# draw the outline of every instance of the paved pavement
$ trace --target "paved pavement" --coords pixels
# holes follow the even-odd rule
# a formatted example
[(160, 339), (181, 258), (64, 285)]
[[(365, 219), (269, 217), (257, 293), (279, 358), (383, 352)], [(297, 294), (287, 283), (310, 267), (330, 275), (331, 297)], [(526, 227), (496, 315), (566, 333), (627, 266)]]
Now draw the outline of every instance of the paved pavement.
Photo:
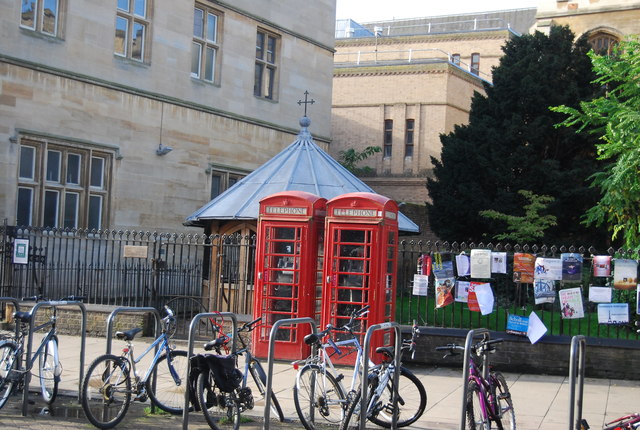
[[(80, 340), (76, 337), (60, 336), (60, 353), (63, 366), (62, 380), (60, 388), (62, 394), (50, 410), (35, 391), (30, 396), (31, 401), (26, 418), (21, 415), (21, 395), (14, 396), (0, 412), (0, 428), (47, 430), (54, 428), (71, 429), (92, 429), (77, 401), (79, 377)], [(517, 428), (521, 430), (571, 430), (568, 420), (569, 392), (569, 377), (507, 373), (506, 378), (511, 390), (516, 416)], [(462, 368), (441, 368), (421, 366), (412, 368), (422, 381), (428, 393), (427, 409), (420, 420), (407, 429), (450, 430), (459, 429), (462, 400)], [(589, 421), (592, 429), (601, 428), (604, 423), (624, 414), (637, 411), (640, 404), (640, 382), (606, 379), (593, 379), (586, 377), (584, 389), (583, 417)], [(296, 372), (289, 363), (275, 362), (274, 367), (273, 387), (284, 411), (287, 422), (270, 421), (270, 428), (303, 428), (297, 419), (293, 402), (292, 389)], [(117, 428), (134, 429), (182, 429), (182, 416), (152, 415), (145, 412), (147, 404), (133, 403), (125, 419)], [(85, 369), (92, 360), (105, 352), (106, 342), (104, 338), (86, 338)], [(251, 421), (242, 424), (241, 428), (255, 430), (263, 428), (264, 401), (256, 401), (256, 407), (248, 413)], [(198, 411), (189, 414), (189, 429), (207, 429), (208, 427)], [(113, 340), (113, 352), (119, 352), (122, 342)], [(141, 353), (145, 338), (136, 342), (136, 351)], [(37, 383), (34, 379), (31, 390), (38, 389)]]

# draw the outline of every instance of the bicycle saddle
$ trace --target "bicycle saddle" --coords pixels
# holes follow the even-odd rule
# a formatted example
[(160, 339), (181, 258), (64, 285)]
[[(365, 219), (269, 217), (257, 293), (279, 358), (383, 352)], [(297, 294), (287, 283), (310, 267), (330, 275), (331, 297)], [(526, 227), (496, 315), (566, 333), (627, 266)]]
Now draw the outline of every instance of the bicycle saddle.
[(225, 344), (227, 340), (226, 338), (217, 338), (205, 344), (204, 347), (205, 351), (210, 351), (217, 347), (221, 346)]
[(312, 345), (320, 342), (320, 339), (318, 335), (314, 333), (313, 333), (306, 335), (304, 338), (304, 342), (308, 345)]
[(392, 358), (393, 358), (395, 353), (393, 347), (380, 347), (376, 348), (376, 353), (378, 353), (382, 354), (387, 357)]
[(26, 323), (28, 323), (29, 322), (31, 318), (31, 314), (29, 312), (25, 312), (19, 311), (18, 312), (14, 312), (13, 317)]
[(120, 331), (116, 332), (115, 337), (120, 340), (125, 340), (129, 341), (133, 339), (137, 333), (141, 332), (142, 330), (143, 329), (138, 327), (130, 330), (124, 331)]

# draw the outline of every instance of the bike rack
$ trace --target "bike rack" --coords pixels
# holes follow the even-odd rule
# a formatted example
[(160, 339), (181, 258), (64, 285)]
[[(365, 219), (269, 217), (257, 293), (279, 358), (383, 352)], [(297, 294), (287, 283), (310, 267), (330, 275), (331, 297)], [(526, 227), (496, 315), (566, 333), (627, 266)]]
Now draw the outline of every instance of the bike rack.
[[(490, 333), (488, 329), (484, 328), (480, 328), (478, 329), (470, 330), (466, 336), (464, 357), (463, 364), (463, 380), (461, 418), (459, 429), (461, 430), (465, 430), (466, 426), (466, 402), (468, 391), (469, 363), (471, 358), (471, 348), (473, 340), (476, 336), (481, 335), (486, 336), (487, 340), (490, 340)], [(483, 378), (487, 379), (489, 370), (489, 363), (488, 354), (485, 354), (483, 358)]]
[[(298, 318), (277, 320), (273, 325), (270, 333), (269, 340), (267, 364), (267, 378), (265, 390), (265, 398), (264, 419), (263, 430), (268, 430), (270, 426), (271, 397), (272, 391), (272, 380), (274, 355), (273, 355), (275, 344), (276, 334), (281, 325), (285, 325), (302, 324), (307, 323), (311, 325), (313, 334), (317, 334), (317, 326), (315, 320), (309, 317), (304, 317), (302, 318)], [(310, 353), (315, 354), (315, 345)]]
[[(208, 312), (206, 313), (200, 313), (194, 316), (190, 323), (188, 341), (188, 348), (187, 357), (188, 361), (187, 372), (187, 378), (191, 372), (191, 358), (193, 354), (194, 335), (197, 324), (202, 318), (216, 318), (229, 316), (232, 321), (232, 354), (236, 352), (237, 332), (237, 317), (235, 313), (227, 312)], [(183, 411), (183, 428), (184, 430), (188, 429), (189, 406), (190, 400), (189, 391), (188, 387), (185, 391), (185, 399)], [(184, 383), (189, 384), (189, 379)]]
[[(580, 430), (582, 417), (583, 396), (585, 369), (585, 361), (586, 339), (583, 335), (577, 335), (572, 337), (571, 343), (569, 375), (570, 384), (569, 405), (569, 430)], [(578, 394), (576, 398), (576, 379), (578, 379)], [(576, 418), (575, 411), (576, 403), (578, 408)], [(576, 357), (576, 348), (578, 351)]]
[[(111, 312), (107, 318), (106, 323), (107, 327), (106, 338), (106, 354), (111, 354), (112, 349), (113, 331), (113, 327), (116, 316), (121, 313), (150, 313), (154, 316), (155, 320), (154, 338), (157, 338), (159, 330), (161, 330), (161, 317), (159, 311), (153, 307), (118, 307)], [(154, 370), (152, 377), (152, 388), (155, 390), (157, 372)], [(155, 413), (156, 408), (152, 401), (151, 408), (152, 413)], [(155, 346), (154, 353), (155, 355), (158, 350), (158, 345)]]
[[(362, 369), (361, 380), (361, 411), (366, 410), (368, 389), (368, 384), (364, 381), (368, 382), (369, 364), (369, 352), (372, 335), (375, 331), (393, 328), (395, 332), (395, 337), (394, 364), (395, 368), (394, 377), (394, 388), (392, 396), (392, 400), (394, 407), (394, 411), (396, 410), (398, 393), (398, 385), (400, 372), (402, 340), (400, 326), (397, 322), (384, 322), (386, 323), (375, 324), (369, 327), (366, 332), (363, 347)], [(364, 429), (366, 428), (367, 413), (360, 413), (360, 424), (359, 428)], [(392, 415), (391, 429), (397, 429), (397, 412)]]
[[(33, 330), (36, 312), (42, 307), (52, 307), (56, 308), (60, 306), (78, 306), (82, 313), (81, 336), (80, 363), (79, 368), (78, 397), (79, 403), (81, 399), (81, 388), (84, 372), (85, 349), (86, 341), (86, 325), (87, 321), (86, 314), (86, 308), (83, 302), (75, 301), (45, 301), (45, 302), (36, 302), (30, 312), (29, 331), (26, 355), (27, 361), (32, 354)], [(31, 372), (26, 372), (24, 378), (22, 416), (27, 416), (29, 385), (31, 376)]]

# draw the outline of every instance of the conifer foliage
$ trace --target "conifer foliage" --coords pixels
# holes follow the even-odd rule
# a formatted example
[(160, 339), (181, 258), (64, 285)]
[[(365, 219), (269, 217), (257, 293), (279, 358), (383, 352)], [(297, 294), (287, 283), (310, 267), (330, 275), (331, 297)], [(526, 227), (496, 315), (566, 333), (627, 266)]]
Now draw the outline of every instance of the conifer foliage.
[(595, 137), (584, 134), (577, 135), (574, 129), (553, 127), (562, 117), (560, 113), (551, 112), (548, 106), (577, 106), (581, 100), (591, 99), (600, 89), (592, 83), (594, 77), (588, 55), (589, 46), (585, 40), (574, 41), (574, 34), (566, 27), (552, 27), (549, 36), (538, 32), (513, 38), (505, 44), (499, 65), (493, 71), (493, 85), (485, 84), (486, 96), (476, 93), (472, 101), (468, 125), (457, 125), (452, 133), (441, 136), (442, 150), (440, 159), (432, 158), (434, 176), (428, 180), (427, 186), (431, 200), (428, 206), (430, 224), (436, 235), (447, 241), (492, 241), (507, 228), (503, 222), (482, 217), (480, 211), (491, 210), (514, 216), (523, 216), (525, 212), (521, 190), (553, 198), (546, 215), (554, 216), (558, 223), (546, 231), (540, 242), (562, 244), (592, 244), (605, 236), (580, 224), (580, 218), (598, 199), (598, 193), (588, 187), (588, 179), (598, 168), (595, 151)]

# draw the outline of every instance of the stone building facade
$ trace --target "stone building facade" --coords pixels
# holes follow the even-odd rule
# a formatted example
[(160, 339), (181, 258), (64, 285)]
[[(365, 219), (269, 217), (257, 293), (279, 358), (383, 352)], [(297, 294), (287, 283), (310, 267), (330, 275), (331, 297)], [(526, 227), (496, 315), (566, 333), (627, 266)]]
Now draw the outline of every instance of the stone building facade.
[(335, 0), (322, 0), (300, 7), (292, 0), (273, 2), (198, 0), (190, 2), (167, 2), (156, 0), (81, 1), (8, 0), (0, 3), (0, 161), (0, 219), (11, 225), (29, 225), (65, 228), (168, 230), (182, 229), (185, 217), (284, 148), (297, 135), (302, 108), (297, 104), (308, 90), (313, 100), (314, 138), (326, 148), (331, 136), (330, 105), (334, 39)]

